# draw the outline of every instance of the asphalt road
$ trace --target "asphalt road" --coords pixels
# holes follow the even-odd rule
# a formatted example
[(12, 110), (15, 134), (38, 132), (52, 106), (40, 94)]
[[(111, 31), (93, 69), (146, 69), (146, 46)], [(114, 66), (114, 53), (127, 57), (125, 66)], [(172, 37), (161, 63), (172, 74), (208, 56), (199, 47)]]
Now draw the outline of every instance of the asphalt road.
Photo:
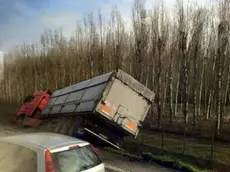
[[(127, 158), (114, 154), (113, 154), (102, 149), (98, 149), (99, 154), (106, 167), (106, 172), (175, 172), (175, 170), (165, 168), (156, 164), (141, 163), (137, 162), (132, 162), (127, 159)], [(16, 126), (10, 125), (6, 125), (0, 124), (0, 137), (2, 137), (17, 134), (22, 133), (35, 132), (39, 130), (28, 128), (24, 128)]]

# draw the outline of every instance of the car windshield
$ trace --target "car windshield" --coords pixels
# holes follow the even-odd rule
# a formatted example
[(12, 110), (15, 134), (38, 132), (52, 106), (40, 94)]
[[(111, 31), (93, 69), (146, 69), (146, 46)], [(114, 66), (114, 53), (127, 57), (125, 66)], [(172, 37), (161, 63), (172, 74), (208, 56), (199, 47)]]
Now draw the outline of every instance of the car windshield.
[(56, 171), (61, 172), (80, 172), (94, 167), (102, 163), (98, 156), (97, 155), (93, 150), (90, 145), (85, 146), (65, 151), (52, 153), (53, 164)]

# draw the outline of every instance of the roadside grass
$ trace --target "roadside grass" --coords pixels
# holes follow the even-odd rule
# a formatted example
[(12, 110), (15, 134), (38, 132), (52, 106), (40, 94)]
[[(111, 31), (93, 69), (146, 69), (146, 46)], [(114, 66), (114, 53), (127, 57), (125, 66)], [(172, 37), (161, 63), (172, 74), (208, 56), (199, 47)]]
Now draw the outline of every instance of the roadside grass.
[[(183, 136), (168, 134), (164, 134), (164, 142), (163, 151), (161, 144), (162, 144), (161, 140), (162, 138), (160, 133), (151, 133), (147, 132), (143, 133), (143, 130), (136, 139), (130, 138), (126, 138), (123, 146), (125, 150), (129, 151), (133, 154), (138, 155), (143, 154), (143, 152), (147, 152), (149, 154), (154, 157), (154, 161), (165, 166), (172, 168), (175, 166), (178, 168), (175, 169), (182, 169), (178, 167), (182, 165), (183, 171), (203, 171), (201, 170), (195, 170), (199, 168), (204, 169), (209, 169), (209, 171), (229, 171), (230, 167), (229, 163), (230, 161), (230, 145), (220, 142), (215, 141), (213, 155), (213, 160), (211, 160), (211, 142), (206, 139), (199, 139), (188, 137), (186, 140), (185, 148), (185, 152), (182, 154), (183, 146)], [(187, 169), (190, 168), (190, 170)]]
[[(205, 139), (201, 139), (187, 138), (185, 147), (186, 147), (184, 154), (189, 156), (206, 159), (207, 160), (211, 160), (211, 141), (206, 141)], [(136, 139), (130, 138), (126, 138), (125, 143), (126, 145), (133, 144), (139, 144), (141, 147), (141, 142), (144, 146), (142, 147), (147, 146), (150, 148), (156, 148), (161, 149), (162, 142), (161, 140), (161, 136), (159, 133), (149, 134), (144, 133), (140, 133), (138, 137)], [(166, 134), (164, 136), (164, 145), (163, 147), (164, 151), (173, 152), (178, 154), (182, 153), (183, 145), (183, 138), (182, 136), (178, 136)], [(214, 161), (219, 162), (225, 164), (229, 164), (230, 160), (230, 145), (228, 144), (221, 143), (215, 142), (214, 144), (213, 159)]]
[(168, 166), (174, 168), (186, 171), (197, 172), (208, 172), (208, 170), (201, 169), (194, 165), (189, 163), (189, 162), (184, 161), (181, 159), (179, 159), (175, 157), (164, 155), (155, 155), (151, 153), (143, 153), (142, 156), (148, 158), (148, 159), (159, 163), (160, 164)]
[(143, 152), (141, 156), (135, 155), (128, 152), (111, 148), (105, 148), (109, 151), (113, 153), (119, 154), (128, 158), (137, 160), (141, 161), (154, 162), (161, 165), (171, 168), (183, 171), (194, 172), (208, 172), (208, 170), (205, 170), (201, 169), (194, 165), (182, 160), (175, 157), (164, 155), (155, 155), (149, 152)]

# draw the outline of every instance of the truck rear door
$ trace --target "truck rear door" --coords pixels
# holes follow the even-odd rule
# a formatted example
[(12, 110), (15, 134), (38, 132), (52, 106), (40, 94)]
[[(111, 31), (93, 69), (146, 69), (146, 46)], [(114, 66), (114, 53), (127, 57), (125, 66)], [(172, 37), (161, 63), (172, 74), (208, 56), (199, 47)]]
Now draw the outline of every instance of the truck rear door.
[(124, 84), (121, 80), (117, 79), (114, 79), (113, 83), (110, 89), (109, 90), (107, 95), (104, 99), (104, 100), (99, 103), (96, 110), (107, 118), (113, 121), (119, 125), (124, 129), (133, 135), (137, 135), (138, 131), (138, 125), (139, 121), (143, 121), (150, 107), (150, 104), (148, 100), (144, 98), (141, 94), (136, 91), (132, 89), (126, 84)]

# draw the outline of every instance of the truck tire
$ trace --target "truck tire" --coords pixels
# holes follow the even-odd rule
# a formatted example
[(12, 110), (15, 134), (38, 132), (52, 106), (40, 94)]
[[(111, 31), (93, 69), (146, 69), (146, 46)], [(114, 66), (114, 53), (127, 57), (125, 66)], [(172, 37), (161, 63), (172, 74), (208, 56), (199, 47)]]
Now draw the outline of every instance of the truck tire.
[(23, 115), (22, 115), (18, 117), (15, 122), (17, 125), (22, 125), (23, 121), (25, 116)]
[(124, 141), (122, 140), (118, 140), (117, 139), (116, 144), (118, 147), (123, 147), (123, 145)]
[(84, 120), (80, 117), (78, 117), (75, 122), (71, 128), (70, 133), (71, 131), (71, 136), (79, 138), (80, 138), (85, 134), (81, 134), (80, 135), (79, 130), (83, 130), (83, 122)]
[(60, 133), (61, 130), (64, 125), (65, 121), (66, 120), (60, 119), (57, 124), (57, 125), (54, 130), (55, 133)]

